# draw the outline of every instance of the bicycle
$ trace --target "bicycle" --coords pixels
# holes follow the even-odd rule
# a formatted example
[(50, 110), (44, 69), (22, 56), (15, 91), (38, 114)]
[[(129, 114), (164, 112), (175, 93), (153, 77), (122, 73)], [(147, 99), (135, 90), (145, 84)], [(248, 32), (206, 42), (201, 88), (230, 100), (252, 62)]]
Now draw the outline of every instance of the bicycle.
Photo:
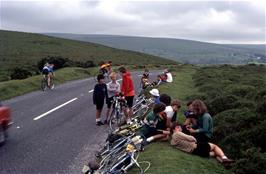
[(136, 99), (136, 103), (133, 107), (133, 118), (138, 118), (142, 119), (142, 118), (149, 110), (151, 106), (154, 102), (151, 98), (148, 99), (144, 96), (146, 95), (141, 95)]
[(51, 77), (50, 81), (50, 85), (51, 87), (48, 86), (48, 75), (46, 75), (42, 77), (41, 82), (41, 87), (42, 91), (44, 91), (49, 88), (49, 89), (53, 89), (54, 87), (53, 80)]
[(143, 170), (137, 161), (138, 156), (137, 152), (141, 150), (141, 144), (142, 140), (139, 136), (135, 136), (135, 134), (131, 134), (133, 135), (116, 140), (116, 146), (110, 150), (109, 149), (109, 154), (106, 155), (100, 162), (94, 161), (89, 162), (89, 165), (85, 165), (83, 169), (83, 172), (87, 174), (91, 174), (95, 172), (97, 173), (106, 174), (119, 174), (126, 173), (131, 167), (135, 165), (139, 168), (141, 173), (144, 173)]
[(113, 108), (111, 114), (109, 124), (110, 130), (113, 131), (123, 124), (123, 120), (124, 116), (123, 107), (125, 107), (126, 103), (126, 101), (120, 98), (122, 97), (119, 96), (114, 96), (113, 104)]

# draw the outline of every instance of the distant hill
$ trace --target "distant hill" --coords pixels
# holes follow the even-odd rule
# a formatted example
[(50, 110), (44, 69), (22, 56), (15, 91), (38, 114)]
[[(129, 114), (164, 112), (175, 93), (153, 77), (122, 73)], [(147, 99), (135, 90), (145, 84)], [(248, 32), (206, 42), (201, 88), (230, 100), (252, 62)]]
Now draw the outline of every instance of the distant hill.
[(40, 34), (36, 34), (10, 31), (0, 30), (0, 75), (7, 72), (6, 71), (15, 67), (23, 67), (29, 70), (36, 70), (38, 61), (47, 56), (60, 56), (64, 58), (68, 58), (72, 60), (84, 62), (90, 60), (97, 64), (101, 61), (106, 61), (110, 60), (113, 61), (114, 65), (123, 64), (127, 65), (130, 64), (140, 65), (153, 64), (172, 64), (177, 62), (166, 59), (161, 58), (157, 56), (149, 55), (137, 52), (117, 49), (93, 43), (84, 42), (58, 38), (47, 36)]
[(96, 43), (116, 48), (136, 51), (153, 55), (167, 58), (172, 60), (179, 61), (184, 63), (201, 64), (245, 64), (251, 62), (266, 62), (266, 56), (265, 45), (227, 45), (210, 43), (195, 41), (178, 39), (160, 38), (138, 37), (119, 36), (109, 35), (89, 35), (73, 34), (51, 33), (46, 34), (52, 36), (71, 39), (76, 40)]

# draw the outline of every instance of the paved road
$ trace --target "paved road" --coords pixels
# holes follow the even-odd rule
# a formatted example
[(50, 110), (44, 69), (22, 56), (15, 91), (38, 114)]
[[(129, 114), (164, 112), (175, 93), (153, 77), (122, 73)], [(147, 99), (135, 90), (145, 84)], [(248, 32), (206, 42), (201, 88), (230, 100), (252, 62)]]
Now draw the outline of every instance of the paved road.
[[(81, 173), (82, 167), (100, 146), (105, 140), (108, 127), (106, 126), (97, 127), (95, 124), (95, 108), (92, 102), (92, 90), (95, 84), (94, 79), (89, 79), (79, 80), (70, 82), (57, 86), (54, 90), (45, 92), (39, 91), (34, 92), (2, 102), (12, 108), (12, 118), (14, 123), (9, 130), (10, 137), (6, 144), (0, 148), (0, 174), (34, 174), (41, 173), (48, 174), (62, 173), (67, 174), (74, 173)], [(136, 89), (139, 85), (140, 73), (132, 73)], [(152, 73), (154, 80), (156, 72)]]

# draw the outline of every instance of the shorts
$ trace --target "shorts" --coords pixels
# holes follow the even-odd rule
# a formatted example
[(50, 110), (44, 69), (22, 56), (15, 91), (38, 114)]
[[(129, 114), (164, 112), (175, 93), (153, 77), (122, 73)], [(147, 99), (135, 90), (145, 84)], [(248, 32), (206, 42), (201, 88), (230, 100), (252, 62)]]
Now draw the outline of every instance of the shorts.
[(127, 102), (127, 106), (130, 108), (132, 108), (133, 104), (134, 96), (126, 96), (125, 99)]
[(102, 101), (96, 101), (95, 106), (96, 104), (96, 110), (102, 110), (104, 105), (104, 100)]
[(47, 69), (43, 69), (42, 72), (42, 74), (47, 75), (49, 74), (49, 70)]
[(106, 100), (108, 110), (109, 109), (110, 109), (112, 105), (114, 100), (113, 97), (108, 98)]
[(156, 128), (148, 126), (149, 125), (144, 124), (142, 128), (141, 128), (139, 133), (141, 133), (139, 134), (145, 137), (145, 138), (149, 138), (150, 137), (158, 134), (162, 134), (162, 132), (157, 130)]
[(193, 154), (203, 157), (209, 157), (211, 148), (209, 144), (206, 142), (200, 142), (198, 143), (197, 144), (197, 148), (193, 150), (192, 154)]

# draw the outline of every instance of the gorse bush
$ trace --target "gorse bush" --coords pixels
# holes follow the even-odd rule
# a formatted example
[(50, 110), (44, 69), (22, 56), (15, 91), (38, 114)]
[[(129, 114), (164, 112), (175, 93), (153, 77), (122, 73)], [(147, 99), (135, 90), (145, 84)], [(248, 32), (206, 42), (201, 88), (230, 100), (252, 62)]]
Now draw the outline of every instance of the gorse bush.
[(93, 61), (89, 61), (89, 60), (84, 62), (78, 61), (74, 61), (68, 58), (64, 58), (60, 56), (49, 56), (40, 60), (37, 64), (38, 67), (40, 71), (42, 70), (43, 66), (47, 63), (53, 63), (56, 70), (57, 69), (58, 69), (66, 67), (80, 67), (84, 68), (95, 67), (95, 65)]
[(233, 169), (234, 172), (238, 174), (251, 173), (266, 173), (266, 102), (266, 67), (264, 66), (249, 65), (243, 66), (230, 66), (205, 67), (197, 70), (193, 78), (196, 87), (200, 93), (189, 97), (190, 98), (201, 98), (206, 104), (210, 112), (214, 119), (214, 142), (220, 145), (229, 156), (236, 159), (237, 161)]
[(15, 79), (24, 79), (29, 77), (32, 76), (32, 73), (29, 71), (23, 68), (16, 67), (15, 69), (11, 70), (11, 72), (10, 76), (12, 80)]

